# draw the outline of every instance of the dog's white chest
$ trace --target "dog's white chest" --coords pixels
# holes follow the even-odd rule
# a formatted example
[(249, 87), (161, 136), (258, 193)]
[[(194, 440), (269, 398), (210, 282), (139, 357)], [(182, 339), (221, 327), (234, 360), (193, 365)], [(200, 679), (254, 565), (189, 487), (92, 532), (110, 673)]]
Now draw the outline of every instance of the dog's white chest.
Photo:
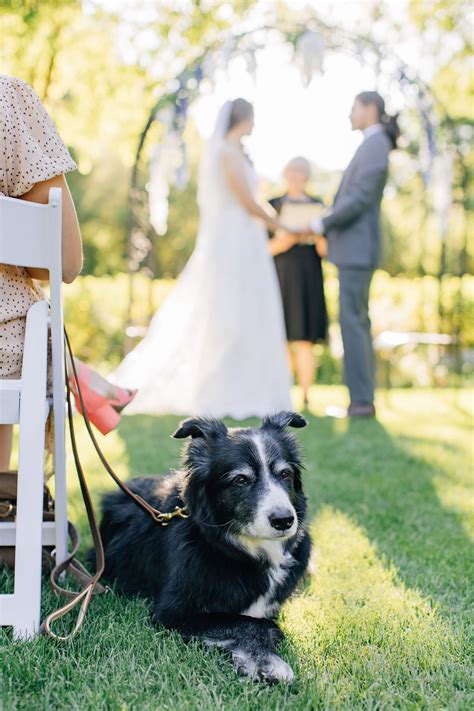
[(288, 574), (290, 565), (293, 560), (291, 556), (285, 557), (284, 560), (285, 561), (271, 567), (268, 572), (269, 578), (269, 587), (266, 593), (255, 600), (242, 614), (257, 618), (272, 618), (278, 609), (279, 604), (275, 599), (275, 593), (278, 586), (284, 581)]

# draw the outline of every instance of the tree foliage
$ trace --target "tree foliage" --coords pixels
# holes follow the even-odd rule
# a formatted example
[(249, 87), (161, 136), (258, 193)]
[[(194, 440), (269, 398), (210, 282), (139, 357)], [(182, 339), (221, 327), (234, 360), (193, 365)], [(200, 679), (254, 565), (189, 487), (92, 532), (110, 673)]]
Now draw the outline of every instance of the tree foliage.
[(100, 274), (126, 269), (126, 216), (129, 179), (139, 135), (157, 96), (163, 88), (203, 46), (213, 41), (251, 4), (244, 0), (229, 5), (221, 0), (198, 1), (136, 0), (132, 3), (117, 3), (116, 12), (106, 12), (101, 2), (72, 0), (0, 0), (0, 71), (23, 79), (32, 85), (54, 119), (79, 168), (78, 172), (68, 177), (77, 207), (85, 244), (86, 272)]
[[(80, 216), (86, 251), (86, 272), (99, 275), (126, 269), (127, 201), (130, 175), (139, 135), (157, 98), (188, 63), (235, 26), (259, 2), (240, 0), (231, 3), (221, 0), (117, 0), (115, 4), (89, 0), (0, 0), (0, 72), (19, 76), (31, 83), (49, 110), (80, 168), (68, 177)], [(459, 274), (468, 269), (471, 258), (466, 244), (468, 189), (472, 161), (469, 128), (473, 122), (472, 110), (473, 74), (468, 70), (472, 45), (469, 1), (465, 0), (434, 0), (430, 3), (410, 0), (408, 21), (418, 30), (418, 42), (434, 67), (431, 86), (438, 105), (440, 149), (444, 148), (448, 134), (455, 139), (453, 207), (449, 228), (449, 247), (443, 257), (438, 226), (429, 209), (429, 195), (416, 172), (420, 133), (419, 117), (407, 110), (402, 117), (407, 136), (405, 148), (393, 155), (389, 190), (384, 202), (385, 266), (391, 274), (437, 274), (442, 259), (447, 270)], [(197, 230), (197, 208), (195, 198), (195, 178), (199, 143), (195, 134), (190, 133), (192, 178), (185, 191), (171, 190), (169, 231), (165, 237), (155, 237), (151, 265), (157, 275), (177, 275), (192, 250)], [(389, 17), (384, 2), (373, 2), (365, 14), (376, 24), (383, 19), (393, 35), (406, 30)], [(275, 2), (285, 26), (310, 18), (312, 10), (296, 11)], [(336, 183), (335, 176), (316, 182), (314, 191), (328, 198), (327, 185)], [(143, 188), (147, 178), (142, 176)]]

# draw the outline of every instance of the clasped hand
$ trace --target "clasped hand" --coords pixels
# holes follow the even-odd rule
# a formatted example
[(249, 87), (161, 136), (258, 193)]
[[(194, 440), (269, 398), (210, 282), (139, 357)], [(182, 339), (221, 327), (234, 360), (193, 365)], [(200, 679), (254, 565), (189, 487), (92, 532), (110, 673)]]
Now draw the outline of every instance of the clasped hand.
[(315, 234), (309, 225), (304, 228), (292, 228), (291, 226), (283, 225), (277, 231), (273, 240), (272, 251), (274, 255), (286, 252), (296, 245), (307, 243), (307, 238), (313, 235), (315, 238), (315, 248), (320, 257), (327, 257), (327, 240), (323, 235)]
[(281, 230), (278, 230), (277, 234), (282, 233), (288, 234), (293, 236), (297, 241), (302, 242), (310, 236), (314, 234), (314, 230), (309, 225), (305, 227), (301, 228), (293, 228), (295, 227), (285, 225), (281, 227)]

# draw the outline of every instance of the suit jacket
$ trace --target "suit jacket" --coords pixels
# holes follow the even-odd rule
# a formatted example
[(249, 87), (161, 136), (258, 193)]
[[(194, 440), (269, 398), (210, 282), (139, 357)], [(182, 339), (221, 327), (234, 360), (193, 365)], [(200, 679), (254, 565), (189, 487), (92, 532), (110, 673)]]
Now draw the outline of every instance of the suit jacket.
[(370, 136), (361, 144), (344, 174), (335, 197), (331, 213), (323, 219), (324, 231), (328, 238), (328, 259), (339, 267), (374, 268), (379, 265), (381, 246), (381, 234), (379, 221), (381, 201), (388, 174), (388, 159), (391, 148), (391, 143), (385, 132), (381, 131)]

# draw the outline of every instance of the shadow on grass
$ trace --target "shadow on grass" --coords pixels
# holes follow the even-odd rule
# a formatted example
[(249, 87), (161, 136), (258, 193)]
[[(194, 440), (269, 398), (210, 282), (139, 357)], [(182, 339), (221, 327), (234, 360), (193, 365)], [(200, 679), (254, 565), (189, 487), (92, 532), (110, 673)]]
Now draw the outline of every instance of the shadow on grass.
[[(469, 566), (471, 544), (459, 516), (442, 505), (432, 480), (441, 472), (424, 458), (410, 454), (410, 444), (430, 446), (430, 440), (418, 437), (415, 428), (412, 437), (406, 429), (396, 437), (392, 437), (377, 420), (345, 421), (308, 415), (309, 427), (298, 432), (306, 460), (305, 490), (308, 496), (311, 517), (323, 506), (329, 505), (347, 514), (363, 527), (381, 555), (394, 562), (404, 582), (443, 604), (446, 610), (458, 610), (469, 605)], [(130, 477), (146, 473), (162, 473), (178, 467), (182, 443), (167, 437), (166, 433), (172, 434), (181, 418), (174, 416), (136, 416), (123, 419), (119, 432), (128, 456)], [(454, 453), (455, 445), (436, 441), (436, 445)], [(244, 425), (258, 425), (258, 419), (245, 421)]]
[[(172, 435), (178, 425), (186, 417), (173, 415), (152, 416), (146, 415), (134, 415), (136, 416), (123, 418), (119, 428), (118, 433), (124, 444), (127, 453), (130, 478), (137, 475), (166, 473), (169, 469), (179, 469), (183, 440), (173, 439)], [(259, 421), (256, 417), (237, 424), (240, 426), (258, 426)], [(231, 426), (236, 426), (236, 422), (226, 419), (226, 425)]]
[[(440, 473), (456, 486), (456, 469), (448, 464), (459, 451), (454, 443), (420, 435), (415, 414), (395, 411), (394, 436), (377, 421), (342, 421), (308, 415), (309, 427), (296, 433), (306, 458), (305, 488), (309, 501), (309, 518), (314, 524), (316, 571), (302, 592), (284, 607), (281, 621), (288, 634), (284, 652), (301, 680), (292, 689), (299, 708), (401, 708), (448, 703), (456, 692), (464, 699), (468, 675), (466, 647), (469, 618), (469, 578), (470, 542), (459, 515), (445, 507), (437, 494)], [(141, 417), (126, 421), (119, 431), (134, 475), (147, 471), (164, 471), (178, 464), (180, 445), (164, 434), (173, 430), (179, 418)], [(155, 442), (155, 466), (150, 468), (144, 441)], [(443, 446), (442, 466), (436, 467), (436, 455)], [(434, 423), (438, 428), (443, 416)], [(258, 424), (257, 419), (244, 424)]]
[(132, 417), (124, 417), (118, 431), (119, 438), (124, 442), (128, 458), (129, 477), (147, 474), (159, 474), (178, 467), (181, 447), (181, 442), (172, 438), (173, 433), (182, 418), (170, 415), (160, 416), (137, 415)]
[[(297, 672), (297, 682), (289, 689), (278, 686), (268, 689), (241, 682), (216, 650), (206, 651), (199, 645), (185, 646), (180, 639), (152, 627), (144, 602), (111, 595), (96, 600), (81, 635), (69, 645), (56, 645), (40, 637), (31, 646), (11, 644), (11, 632), (0, 635), (2, 701), (6, 708), (159, 708), (165, 711), (178, 708), (223, 709), (227, 711), (345, 709), (468, 708), (468, 658), (463, 649), (467, 619), (469, 541), (460, 516), (444, 507), (438, 495), (440, 473), (457, 487), (454, 450), (451, 441), (436, 463), (443, 441), (417, 427), (417, 418), (406, 408), (389, 413), (396, 437), (376, 422), (344, 422), (309, 416), (310, 426), (296, 433), (306, 455), (305, 487), (310, 503), (309, 518), (314, 521), (315, 548), (321, 559), (309, 589), (294, 598), (283, 610), (282, 623), (288, 634), (283, 652)], [(123, 476), (163, 472), (178, 466), (181, 443), (170, 437), (180, 418), (136, 416), (124, 419), (117, 434), (106, 441), (108, 455)], [(96, 496), (112, 485), (91, 457), (87, 462)], [(59, 603), (44, 585), (43, 610), (53, 609)], [(440, 432), (444, 414), (432, 414)], [(6, 584), (11, 587), (11, 575), (4, 574)]]
[[(417, 589), (440, 604), (446, 613), (454, 614), (470, 607), (469, 597), (472, 586), (472, 544), (458, 514), (445, 508), (439, 498), (433, 480), (444, 470), (435, 467), (424, 458), (410, 454), (407, 444), (424, 442), (414, 435), (413, 439), (405, 434), (394, 439), (378, 421), (337, 421), (326, 418), (311, 417), (310, 422), (317, 434), (312, 448), (316, 455), (316, 462), (308, 461), (307, 491), (312, 515), (328, 505), (347, 514), (366, 531), (369, 538), (377, 547), (378, 554), (395, 564), (401, 577), (407, 586)], [(453, 452), (453, 445), (437, 441), (436, 445)]]

